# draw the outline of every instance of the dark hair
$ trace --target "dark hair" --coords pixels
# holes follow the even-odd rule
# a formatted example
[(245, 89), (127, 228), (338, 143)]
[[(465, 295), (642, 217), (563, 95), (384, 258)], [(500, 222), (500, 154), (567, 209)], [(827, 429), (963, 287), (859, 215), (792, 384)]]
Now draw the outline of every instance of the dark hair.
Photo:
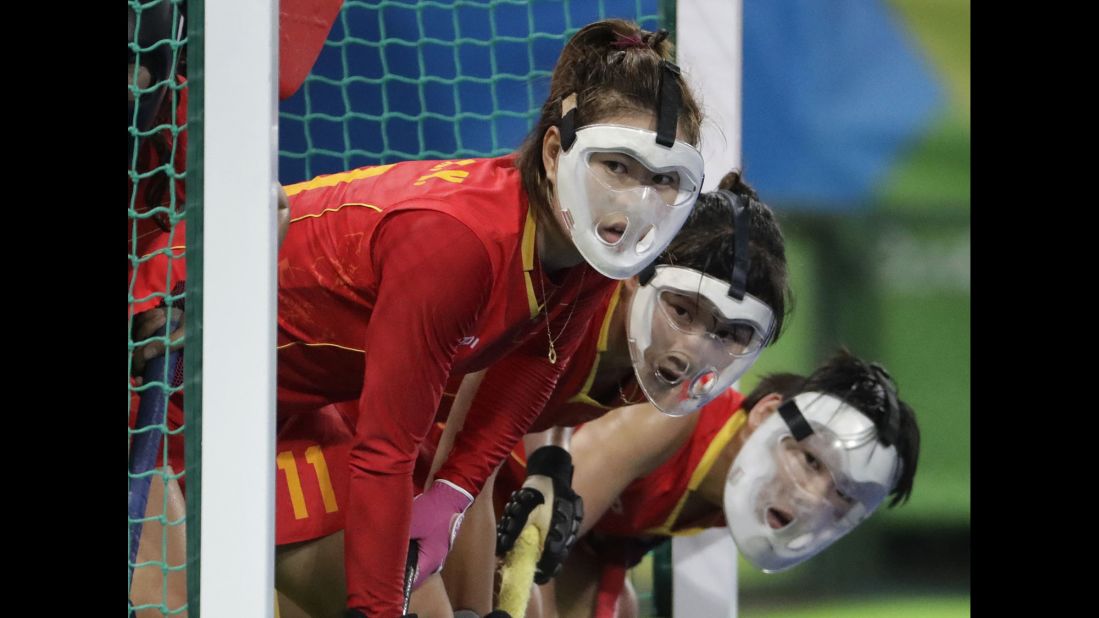
[[(637, 24), (619, 19), (610, 19), (590, 24), (576, 33), (563, 48), (552, 75), (549, 95), (542, 107), (540, 119), (517, 150), (516, 165), (521, 173), (523, 188), (542, 225), (555, 221), (546, 194), (548, 183), (542, 157), (543, 138), (550, 127), (560, 125), (563, 100), (573, 93), (577, 95), (574, 127), (578, 129), (618, 113), (633, 111), (655, 113), (659, 99), (663, 60), (671, 60), (673, 47), (665, 31), (653, 33), (642, 30)], [(698, 142), (702, 117), (701, 110), (684, 79), (676, 76), (681, 92), (680, 133), (683, 140), (693, 144)]]
[(789, 399), (803, 391), (805, 377), (794, 373), (772, 373), (763, 377), (760, 382), (746, 397), (741, 406), (747, 413), (753, 408), (766, 396), (773, 393), (779, 393), (784, 400)]
[[(886, 432), (889, 421), (890, 390), (895, 397), (897, 390), (894, 380), (884, 370), (878, 371), (873, 364), (868, 363), (851, 354), (846, 348), (842, 348), (823, 365), (811, 374), (805, 382), (804, 391), (814, 391), (828, 394), (841, 399), (857, 409), (872, 420), (880, 436)], [(893, 498), (890, 507), (906, 502), (911, 494), (919, 454), (920, 436), (913, 409), (907, 404), (896, 397), (899, 416), (898, 432), (894, 443), (901, 461), (901, 472), (897, 482), (890, 494)]]
[[(766, 303), (774, 312), (776, 323), (769, 345), (777, 341), (783, 329), (786, 317), (793, 310), (793, 296), (788, 281), (784, 238), (774, 214), (768, 206), (760, 201), (754, 189), (745, 182), (736, 170), (725, 175), (718, 187), (747, 199), (750, 230), (749, 252), (750, 262), (746, 291)], [(656, 259), (656, 263), (683, 266), (697, 270), (726, 281), (732, 278), (735, 237), (733, 206), (715, 192), (701, 194), (685, 224), (664, 253)]]
[[(769, 393), (780, 393), (784, 401), (804, 392), (819, 392), (834, 396), (856, 408), (873, 422), (883, 443), (882, 434), (887, 432), (889, 400), (889, 389), (896, 395), (896, 384), (884, 370), (880, 371), (843, 348), (807, 377), (791, 373), (777, 373), (766, 375), (745, 399), (741, 407), (747, 412)], [(911, 493), (919, 455), (920, 435), (914, 412), (909, 405), (897, 398), (899, 425), (895, 445), (901, 462), (901, 472), (896, 484), (889, 494), (892, 498), (890, 508), (908, 501)]]

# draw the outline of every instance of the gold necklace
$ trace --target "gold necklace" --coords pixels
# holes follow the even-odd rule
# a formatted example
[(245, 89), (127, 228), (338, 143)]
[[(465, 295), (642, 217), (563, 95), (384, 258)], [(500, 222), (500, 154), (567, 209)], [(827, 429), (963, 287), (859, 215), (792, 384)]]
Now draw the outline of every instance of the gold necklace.
[[(556, 338), (553, 337), (550, 331), (550, 319), (549, 300), (546, 294), (544, 283), (545, 272), (542, 271), (538, 273), (543, 295), (543, 309), (546, 319), (546, 324), (547, 336), (549, 343), (547, 358), (551, 364), (556, 364), (557, 356), (554, 343), (564, 334), (575, 309), (577, 298), (574, 299), (564, 325)], [(586, 267), (581, 273), (581, 277), (578, 286), (577, 297), (583, 291), (583, 281), (586, 274)]]

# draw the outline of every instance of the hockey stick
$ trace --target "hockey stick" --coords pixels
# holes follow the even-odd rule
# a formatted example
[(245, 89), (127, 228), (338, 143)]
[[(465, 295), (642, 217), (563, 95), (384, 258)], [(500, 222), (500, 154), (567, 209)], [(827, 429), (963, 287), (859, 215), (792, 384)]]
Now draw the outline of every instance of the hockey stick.
[(403, 586), (404, 596), (402, 611), (405, 616), (409, 616), (408, 613), (413, 584), (416, 578), (418, 570), (418, 542), (413, 538), (409, 543)]
[[(128, 514), (130, 525), (130, 540), (128, 574), (128, 586), (132, 584), (134, 567), (137, 557), (147, 504), (152, 475), (147, 473), (153, 469), (162, 443), (163, 433), (161, 429), (165, 421), (168, 396), (161, 384), (176, 386), (174, 378), (182, 358), (182, 351), (170, 351), (167, 355), (154, 358), (147, 362), (143, 377), (148, 388), (142, 392), (130, 450), (129, 473)], [(173, 322), (166, 327), (165, 336), (176, 330), (179, 322)], [(171, 375), (167, 375), (166, 368), (172, 368)]]
[(548, 477), (535, 476), (535, 488), (548, 498), (546, 502), (535, 507), (531, 512), (514, 546), (505, 556), (501, 571), (501, 583), (497, 603), (497, 611), (502, 611), (514, 618), (523, 618), (527, 609), (534, 580), (536, 566), (544, 546), (552, 520), (553, 488), (552, 482)]

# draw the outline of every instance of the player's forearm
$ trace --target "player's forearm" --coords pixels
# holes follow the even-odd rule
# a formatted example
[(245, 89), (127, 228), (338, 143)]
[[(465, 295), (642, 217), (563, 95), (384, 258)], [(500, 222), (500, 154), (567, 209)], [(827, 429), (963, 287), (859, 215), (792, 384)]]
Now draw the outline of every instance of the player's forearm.
[(548, 361), (546, 342), (539, 337), (532, 337), (519, 348), (490, 368), (467, 417), (465, 428), (457, 435), (451, 455), (435, 477), (449, 480), (477, 495), (487, 478), (515, 447), (544, 410), (563, 370), (571, 360), (587, 330), (587, 325), (601, 299), (614, 290), (614, 283), (592, 274), (585, 287), (572, 302), (576, 303), (574, 315), (557, 316), (552, 322), (562, 330), (556, 345), (558, 356), (556, 363)]
[(484, 490), (467, 512), (453, 548), (448, 556), (443, 575), (447, 591), (456, 609), (471, 609), (481, 615), (492, 611), (493, 577), (495, 570), (496, 522), (493, 507), (492, 491), (495, 473), (487, 480)]
[(544, 356), (530, 356), (517, 351), (490, 369), (477, 395), (461, 432), (456, 436), (454, 446), (447, 460), (436, 476), (455, 483), (476, 495), (482, 488), (486, 480), (522, 439), (547, 402), (555, 384), (559, 368), (549, 363)]
[(637, 459), (644, 457), (643, 450), (635, 439), (628, 417), (617, 411), (583, 426), (571, 439), (574, 469), (573, 489), (584, 499), (585, 515), (581, 525), (580, 535), (587, 533), (603, 516), (622, 492), (639, 474)]
[(448, 458), (458, 434), (463, 427), (470, 408), (481, 383), (487, 371), (482, 371), (466, 375), (461, 383), (449, 412), (443, 432), (436, 449), (429, 474), (424, 487), (430, 486), (435, 475)]
[(408, 478), (401, 475), (378, 476), (357, 468), (352, 465), (345, 539), (345, 567), (347, 579), (348, 607), (361, 610), (368, 616), (400, 616), (403, 597), (403, 567), (406, 557), (412, 494)]
[(349, 607), (362, 610), (369, 616), (399, 616), (403, 595), (403, 568), (410, 528), (412, 495), (411, 478), (418, 447), (433, 418), (430, 399), (422, 402), (423, 394), (406, 399), (404, 407), (397, 402), (402, 398), (385, 382), (386, 372), (377, 371), (365, 384), (356, 431), (356, 440), (349, 457), (350, 473), (346, 524), (345, 559)]

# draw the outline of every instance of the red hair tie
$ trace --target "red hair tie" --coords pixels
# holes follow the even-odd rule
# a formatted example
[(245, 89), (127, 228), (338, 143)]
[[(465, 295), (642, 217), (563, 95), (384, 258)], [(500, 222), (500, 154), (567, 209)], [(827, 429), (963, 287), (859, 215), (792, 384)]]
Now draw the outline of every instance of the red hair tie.
[(617, 49), (626, 49), (638, 47), (648, 47), (640, 35), (636, 33), (628, 35), (616, 34), (617, 39), (610, 44)]

